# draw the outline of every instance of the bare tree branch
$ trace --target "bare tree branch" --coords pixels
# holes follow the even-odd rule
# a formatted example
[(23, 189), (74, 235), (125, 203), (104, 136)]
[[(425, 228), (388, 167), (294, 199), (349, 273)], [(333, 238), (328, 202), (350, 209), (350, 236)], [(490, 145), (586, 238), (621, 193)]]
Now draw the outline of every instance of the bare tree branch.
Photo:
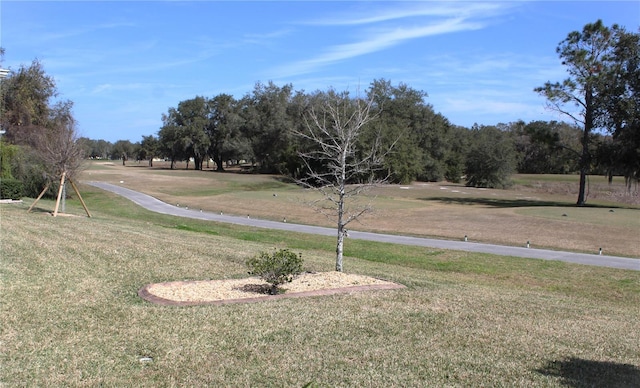
[(359, 98), (351, 99), (346, 92), (338, 93), (331, 91), (324, 96), (320, 106), (311, 107), (305, 119), (305, 128), (301, 130), (294, 130), (293, 133), (309, 143), (309, 149), (298, 152), (305, 168), (305, 175), (295, 180), (299, 185), (315, 190), (321, 194), (322, 198), (307, 203), (314, 209), (332, 220), (337, 220), (336, 271), (343, 271), (343, 245), (346, 232), (346, 226), (372, 210), (371, 202), (363, 204), (357, 200), (361, 195), (376, 185), (386, 181), (388, 177), (380, 177), (384, 159), (396, 143), (396, 139), (388, 149), (382, 149), (381, 132), (375, 132), (367, 147), (363, 135), (370, 135), (368, 124), (378, 116), (372, 112), (374, 99), (365, 101)]
[(45, 173), (52, 179), (58, 179), (64, 173), (69, 179), (73, 179), (81, 171), (84, 160), (84, 154), (82, 148), (77, 142), (76, 122), (71, 113), (71, 104), (68, 102), (55, 107), (48, 125), (33, 133), (31, 141), (31, 145), (36, 151), (44, 165)]

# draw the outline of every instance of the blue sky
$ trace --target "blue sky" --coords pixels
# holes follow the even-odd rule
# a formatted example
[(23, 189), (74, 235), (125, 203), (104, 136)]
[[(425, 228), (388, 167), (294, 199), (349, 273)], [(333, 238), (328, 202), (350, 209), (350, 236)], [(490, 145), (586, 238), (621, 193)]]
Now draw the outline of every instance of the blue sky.
[(239, 98), (252, 91), (255, 83), (272, 81), (278, 85), (292, 84), (297, 91), (366, 89), (372, 80), (384, 78), (396, 85), (402, 82), (429, 94), (425, 101), (456, 125), (493, 124), (524, 120), (556, 120), (561, 118), (545, 108), (545, 100), (532, 90), (548, 81), (561, 81), (567, 75), (554, 50), (567, 34), (601, 18), (607, 26), (617, 23), (636, 33), (640, 25), (640, 1), (371, 1), (47, 1), (43, 2), (2, 0), (0, 4), (0, 44), (6, 51), (2, 67), (15, 70), (37, 58), (42, 62), (47, 73), (55, 78), (61, 99), (72, 99), (80, 135), (94, 139), (140, 141), (143, 135), (156, 135), (161, 125), (161, 115), (179, 102), (199, 95), (209, 97), (225, 92)]

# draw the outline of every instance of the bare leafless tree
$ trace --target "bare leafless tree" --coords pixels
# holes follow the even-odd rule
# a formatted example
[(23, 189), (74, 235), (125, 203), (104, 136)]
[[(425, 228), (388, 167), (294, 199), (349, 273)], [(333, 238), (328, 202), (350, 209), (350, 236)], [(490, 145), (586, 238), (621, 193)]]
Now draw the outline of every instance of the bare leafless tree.
[[(344, 239), (347, 234), (346, 226), (366, 213), (372, 210), (371, 202), (364, 203), (356, 198), (375, 185), (386, 181), (388, 177), (381, 177), (383, 161), (395, 143), (388, 147), (382, 147), (382, 135), (366, 125), (378, 116), (373, 111), (374, 99), (350, 98), (348, 92), (338, 93), (330, 91), (321, 95), (319, 104), (310, 108), (305, 118), (305, 129), (293, 131), (309, 145), (309, 150), (299, 152), (306, 170), (296, 181), (300, 185), (316, 190), (323, 195), (321, 199), (308, 203), (315, 209), (337, 223), (336, 271), (343, 271), (343, 255)], [(367, 142), (362, 138), (367, 134)]]
[(77, 175), (81, 172), (84, 162), (84, 152), (78, 141), (76, 122), (71, 112), (72, 104), (69, 100), (57, 104), (51, 111), (49, 119), (46, 125), (41, 127), (36, 131), (32, 131), (28, 143), (33, 149), (40, 160), (47, 178), (47, 184), (39, 196), (29, 209), (29, 211), (48, 189), (55, 180), (59, 180), (60, 184), (54, 215), (56, 215), (61, 201), (64, 201), (63, 189), (66, 182), (69, 181), (82, 203), (89, 218), (90, 214), (74, 182)]
[(76, 121), (73, 116), (71, 111), (72, 103), (67, 101), (59, 104), (54, 107), (48, 125), (44, 127), (32, 135), (33, 146), (43, 163), (46, 174), (54, 178), (60, 178), (63, 173), (70, 179), (75, 178), (82, 168), (84, 161), (84, 153), (82, 147), (77, 143), (78, 137), (76, 127)]

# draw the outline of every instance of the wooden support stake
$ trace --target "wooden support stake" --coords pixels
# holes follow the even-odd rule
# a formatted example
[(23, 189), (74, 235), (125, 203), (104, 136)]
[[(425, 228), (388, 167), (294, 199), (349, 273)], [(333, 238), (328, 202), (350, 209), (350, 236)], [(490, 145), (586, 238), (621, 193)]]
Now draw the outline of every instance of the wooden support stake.
[[(81, 195), (79, 190), (73, 181), (73, 180), (66, 178), (66, 173), (63, 173), (61, 179), (60, 183), (60, 187), (57, 198), (55, 209), (53, 215), (54, 217), (57, 216), (62, 193), (63, 186), (65, 183), (65, 181), (70, 181), (71, 185), (78, 197), (88, 217), (90, 218), (92, 217)], [(36, 204), (44, 195), (50, 187), (48, 183), (39, 195), (32, 204), (27, 211), (29, 213), (34, 208)]]
[(29, 213), (35, 205), (43, 196), (49, 188), (50, 186), (48, 183), (36, 199), (32, 204), (27, 211)]
[(69, 182), (70, 182), (80, 201), (83, 207), (89, 218), (91, 218), (91, 215), (80, 193), (77, 187), (74, 182), (70, 179), (69, 178)]
[(66, 180), (66, 172), (63, 172), (61, 178), (60, 182), (60, 186), (58, 192), (55, 208), (53, 215), (55, 217), (57, 216), (60, 203), (64, 184)]

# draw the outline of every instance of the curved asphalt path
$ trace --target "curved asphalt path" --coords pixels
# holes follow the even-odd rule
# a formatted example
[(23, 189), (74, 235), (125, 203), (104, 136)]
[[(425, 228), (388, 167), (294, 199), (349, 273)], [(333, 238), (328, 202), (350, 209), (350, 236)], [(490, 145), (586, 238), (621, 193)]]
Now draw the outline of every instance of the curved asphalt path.
[[(636, 259), (611, 256), (568, 252), (520, 247), (515, 247), (459, 241), (444, 240), (354, 231), (349, 231), (349, 238), (441, 249), (486, 253), (505, 256), (561, 261), (580, 264), (640, 271), (640, 260)], [(176, 206), (165, 203), (151, 196), (116, 185), (104, 182), (84, 182), (92, 186), (116, 193), (151, 211), (174, 216), (242, 225), (256, 227), (330, 236), (336, 236), (336, 230), (332, 228), (304, 225), (211, 213)]]

